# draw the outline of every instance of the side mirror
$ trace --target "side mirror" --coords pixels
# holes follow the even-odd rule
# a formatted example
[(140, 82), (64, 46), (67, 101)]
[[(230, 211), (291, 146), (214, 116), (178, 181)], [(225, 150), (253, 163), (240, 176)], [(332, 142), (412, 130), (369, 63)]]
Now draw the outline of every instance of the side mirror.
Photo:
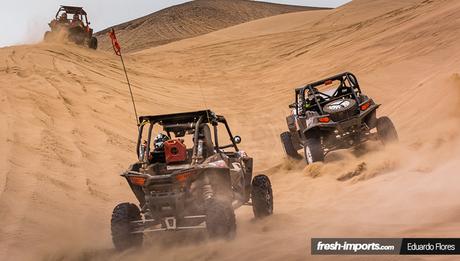
[(236, 144), (240, 144), (241, 142), (241, 137), (237, 135), (238, 136), (234, 136), (233, 140), (235, 143)]

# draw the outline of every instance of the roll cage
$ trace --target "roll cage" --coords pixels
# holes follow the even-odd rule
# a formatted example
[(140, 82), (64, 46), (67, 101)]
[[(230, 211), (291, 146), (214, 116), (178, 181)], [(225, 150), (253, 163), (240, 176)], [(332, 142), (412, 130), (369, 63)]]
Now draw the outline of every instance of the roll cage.
[[(152, 133), (154, 125), (158, 124), (163, 127), (163, 130), (167, 132), (168, 136), (171, 137), (171, 132), (175, 134), (176, 137), (181, 137), (188, 133), (193, 133), (195, 142), (197, 141), (200, 127), (206, 124), (210, 124), (213, 126), (214, 138), (213, 146), (216, 151), (219, 152), (223, 149), (233, 147), (235, 151), (239, 151), (237, 144), (228, 124), (226, 120), (223, 116), (217, 115), (213, 112), (209, 110), (204, 110), (200, 111), (180, 113), (162, 115), (144, 116), (139, 116), (139, 122), (140, 122), (136, 149), (138, 158), (140, 155), (140, 148), (142, 141), (144, 127), (149, 124), (147, 140), (147, 153), (150, 153), (150, 146), (152, 138)], [(219, 123), (223, 123), (230, 138), (231, 144), (220, 146), (219, 144), (218, 131), (217, 127)], [(197, 153), (194, 148), (193, 154)]]
[[(80, 20), (83, 21), (85, 26), (88, 26), (90, 23), (87, 18), (87, 14), (83, 9), (82, 7), (70, 6), (64, 6), (62, 4), (56, 13), (55, 18), (58, 21), (62, 13), (66, 13), (72, 15), (76, 14), (80, 16)], [(66, 19), (70, 22), (72, 20), (70, 19)]]
[[(289, 106), (296, 109), (296, 114), (301, 116), (305, 116), (306, 110), (305, 111), (306, 95), (307, 91), (313, 98), (314, 103), (309, 110), (314, 110), (323, 115), (324, 113), (322, 106), (329, 102), (343, 98), (351, 98), (356, 100), (359, 105), (358, 97), (361, 95), (361, 90), (356, 76), (349, 72), (345, 72), (334, 76), (311, 83), (299, 88), (295, 88), (295, 103)], [(340, 81), (339, 85), (332, 95), (319, 91), (318, 91), (317, 87), (324, 85), (326, 86), (331, 84), (335, 81)]]

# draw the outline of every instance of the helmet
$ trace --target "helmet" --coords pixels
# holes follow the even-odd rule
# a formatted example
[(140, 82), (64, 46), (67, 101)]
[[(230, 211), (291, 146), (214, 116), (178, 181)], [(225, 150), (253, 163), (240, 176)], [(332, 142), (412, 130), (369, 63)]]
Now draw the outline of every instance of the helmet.
[(168, 136), (162, 133), (159, 133), (154, 140), (154, 145), (155, 149), (163, 149), (164, 145), (164, 142), (170, 139)]
[(79, 20), (79, 15), (78, 14), (74, 14), (73, 17), (74, 20)]
[(64, 12), (61, 14), (61, 18), (64, 19), (64, 18), (67, 19), (67, 14), (68, 13)]

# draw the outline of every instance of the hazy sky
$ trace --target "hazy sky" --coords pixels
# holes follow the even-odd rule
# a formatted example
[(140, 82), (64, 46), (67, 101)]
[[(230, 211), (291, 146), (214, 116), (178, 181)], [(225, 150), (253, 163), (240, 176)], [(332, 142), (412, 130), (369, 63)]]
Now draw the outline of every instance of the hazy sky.
[[(0, 0), (0, 22), (3, 26), (0, 32), (0, 47), (24, 43), (32, 43), (41, 40), (44, 33), (48, 28), (48, 22), (54, 17), (59, 5), (72, 5), (83, 6), (87, 12), (93, 27), (96, 31), (151, 13), (169, 6), (186, 2), (186, 0)], [(314, 6), (321, 6), (336, 7), (350, 1), (348, 0), (265, 0), (268, 2)]]

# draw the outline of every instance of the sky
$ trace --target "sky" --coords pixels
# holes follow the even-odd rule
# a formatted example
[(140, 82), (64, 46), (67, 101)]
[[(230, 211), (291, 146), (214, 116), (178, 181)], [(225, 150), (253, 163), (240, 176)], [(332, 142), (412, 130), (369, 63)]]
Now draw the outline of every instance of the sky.
[[(110, 26), (131, 20), (154, 12), (170, 6), (186, 2), (186, 0), (0, 0), (0, 24), (4, 25), (0, 33), (0, 47), (37, 42), (42, 39), (44, 32), (48, 30), (48, 23), (54, 17), (59, 5), (70, 5), (83, 6), (88, 14), (91, 24), (95, 32), (106, 28)], [(336, 7), (350, 1), (348, 0), (264, 0), (267, 2), (311, 6)]]

